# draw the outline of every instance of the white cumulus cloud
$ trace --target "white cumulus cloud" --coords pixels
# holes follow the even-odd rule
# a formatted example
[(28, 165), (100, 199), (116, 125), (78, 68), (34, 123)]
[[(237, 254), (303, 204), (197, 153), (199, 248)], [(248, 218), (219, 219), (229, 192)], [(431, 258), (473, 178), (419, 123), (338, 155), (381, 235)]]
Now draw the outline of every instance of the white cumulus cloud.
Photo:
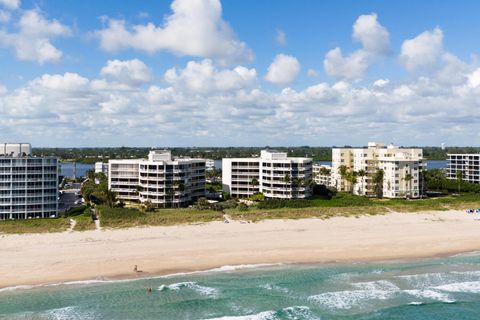
[(275, 36), (276, 43), (280, 46), (285, 46), (287, 43), (287, 38), (285, 32), (281, 30), (277, 30), (276, 33), (276, 38)]
[(265, 80), (278, 85), (287, 85), (291, 83), (295, 80), (299, 73), (301, 68), (300, 64), (296, 58), (292, 56), (283, 54), (278, 54), (268, 68), (267, 73), (265, 76)]
[(412, 72), (424, 68), (431, 68), (435, 66), (439, 58), (443, 52), (443, 31), (438, 27), (431, 31), (426, 31), (420, 34), (416, 38), (405, 40), (401, 47), (400, 61), (404, 65), (406, 69)]
[(175, 87), (184, 90), (200, 93), (206, 93), (214, 91), (221, 91), (238, 90), (253, 87), (257, 81), (256, 69), (249, 69), (242, 66), (238, 66), (232, 69), (226, 69), (220, 70), (215, 67), (211, 59), (205, 59), (201, 62), (189, 61), (185, 68), (180, 70), (173, 68), (167, 70), (164, 77), (166, 81)]
[(41, 64), (48, 62), (54, 62), (60, 60), (63, 55), (62, 51), (58, 49), (52, 44), (51, 40), (56, 37), (67, 36), (71, 34), (70, 29), (56, 20), (47, 20), (38, 10), (28, 10), (23, 13), (18, 22), (18, 32), (12, 33), (0, 30), (0, 46), (9, 47), (14, 50), (18, 59), (29, 61), (35, 61)]
[(123, 61), (119, 60), (109, 60), (105, 66), (101, 70), (101, 75), (107, 76), (120, 82), (121, 83), (136, 85), (148, 82), (152, 80), (152, 73), (150, 69), (141, 61), (137, 59)]
[(153, 23), (129, 26), (122, 20), (109, 19), (107, 27), (95, 33), (99, 37), (101, 47), (107, 51), (114, 52), (119, 50), (131, 48), (152, 53), (165, 50), (181, 56), (185, 55), (212, 58), (221, 61), (249, 61), (253, 60), (253, 54), (246, 44), (238, 39), (229, 25), (222, 17), (222, 7), (219, 0), (174, 0), (171, 5), (172, 14), (164, 18), (163, 25), (158, 26)]
[(356, 80), (362, 78), (368, 70), (369, 66), (381, 57), (386, 55), (390, 52), (389, 31), (378, 22), (376, 13), (359, 16), (353, 26), (353, 31), (352, 36), (354, 40), (358, 41), (362, 44), (361, 48), (345, 56), (339, 47), (331, 50), (326, 54), (323, 62), (326, 73), (337, 80)]
[(20, 0), (0, 0), (0, 5), (2, 5), (11, 10), (16, 9), (18, 9), (20, 6)]

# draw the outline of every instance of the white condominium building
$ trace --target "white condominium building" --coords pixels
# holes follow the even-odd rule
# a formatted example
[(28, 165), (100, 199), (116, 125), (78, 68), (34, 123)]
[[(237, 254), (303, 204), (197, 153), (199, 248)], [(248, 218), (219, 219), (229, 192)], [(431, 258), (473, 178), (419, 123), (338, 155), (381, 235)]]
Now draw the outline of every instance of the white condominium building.
[(173, 159), (169, 151), (151, 151), (147, 159), (109, 160), (108, 179), (109, 189), (117, 193), (119, 199), (129, 201), (150, 202), (157, 207), (181, 207), (186, 206), (194, 202), (199, 198), (205, 196), (205, 160), (188, 158), (179, 158)]
[(12, 144), (0, 143), (0, 220), (13, 219), (47, 218), (58, 216), (58, 160), (54, 157), (37, 157), (31, 156), (31, 148), (30, 144)]
[(95, 165), (94, 169), (95, 173), (105, 173), (103, 174), (108, 175), (108, 163), (100, 162), (96, 162)]
[[(426, 165), (423, 155), (423, 150), (418, 148), (402, 148), (392, 145), (387, 146), (381, 143), (370, 142), (366, 148), (332, 148), (332, 186), (336, 187), (338, 191), (353, 191), (353, 194), (371, 196), (381, 196), (387, 198), (402, 198), (406, 197), (415, 198), (422, 196), (424, 192), (422, 177), (422, 172)], [(383, 171), (383, 182), (375, 182), (375, 177), (379, 170)], [(356, 182), (352, 184), (348, 178), (354, 171), (356, 178)], [(342, 178), (341, 171), (341, 166), (345, 166), (347, 173)]]
[(446, 176), (448, 179), (457, 180), (457, 172), (462, 172), (462, 180), (467, 182), (474, 183), (480, 183), (480, 154), (448, 154)]
[(295, 198), (305, 198), (311, 196), (312, 192), (311, 188), (312, 170), (312, 158), (287, 157), (287, 152), (279, 152), (267, 150), (262, 150), (259, 158), (226, 158), (222, 159), (222, 179), (223, 191), (230, 193), (231, 197), (244, 198), (259, 192), (263, 193), (267, 198), (282, 198), (286, 199)]
[(318, 185), (332, 186), (332, 167), (327, 165), (315, 164), (314, 163), (312, 168), (313, 176), (313, 181)]

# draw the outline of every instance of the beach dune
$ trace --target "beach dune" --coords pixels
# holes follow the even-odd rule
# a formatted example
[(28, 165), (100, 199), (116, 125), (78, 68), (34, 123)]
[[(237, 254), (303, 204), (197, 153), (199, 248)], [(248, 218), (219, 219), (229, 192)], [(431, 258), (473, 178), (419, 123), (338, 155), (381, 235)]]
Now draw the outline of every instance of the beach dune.
[[(475, 221), (474, 216), (460, 211), (401, 213), (353, 218), (338, 217), (326, 220), (314, 219), (290, 220), (268, 220), (256, 223), (241, 223), (235, 220), (228, 224), (214, 222), (206, 224), (90, 231), (43, 234), (0, 235), (0, 288), (19, 285), (53, 283), (76, 280), (126, 278), (202, 270), (228, 265), (278, 263), (316, 263), (378, 261), (421, 258), (480, 250), (480, 221)], [(144, 272), (133, 272), (134, 265)]]

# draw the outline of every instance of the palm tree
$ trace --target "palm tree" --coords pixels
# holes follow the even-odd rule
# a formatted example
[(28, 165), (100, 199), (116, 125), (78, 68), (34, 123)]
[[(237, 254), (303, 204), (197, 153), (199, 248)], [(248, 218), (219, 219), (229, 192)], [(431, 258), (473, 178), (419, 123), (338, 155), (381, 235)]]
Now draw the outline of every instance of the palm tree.
[(366, 175), (366, 171), (363, 169), (362, 169), (358, 171), (357, 174), (360, 178), (361, 180), (361, 184), (362, 196), (364, 193), (364, 178)]
[(375, 191), (378, 198), (382, 198), (383, 192), (383, 185), (384, 171), (381, 169), (377, 169), (373, 177), (373, 181), (375, 185)]
[(258, 178), (257, 180), (255, 177), (251, 179), (250, 183), (254, 188), (258, 186), (259, 184)]
[(350, 183), (350, 192), (353, 194), (355, 184), (357, 183), (357, 172), (353, 171), (354, 172), (347, 172), (345, 177), (346, 181)]
[(463, 172), (460, 170), (459, 169), (456, 173), (456, 177), (458, 185), (458, 192), (460, 195), (461, 190), (461, 186), (463, 179)]
[(105, 197), (107, 204), (112, 209), (117, 201), (117, 195), (114, 191), (108, 190), (106, 190), (105, 193)]
[(287, 185), (291, 183), (292, 180), (290, 175), (288, 173), (286, 174), (285, 175), (283, 179), (285, 190), (286, 193)]
[(408, 175), (407, 173), (403, 179), (406, 183), (407, 181), (407, 189), (406, 196), (409, 197), (411, 196), (411, 181), (413, 178), (413, 177), (409, 172)]
[(345, 182), (348, 172), (348, 167), (344, 165), (340, 165), (338, 170), (342, 180), (342, 182)]

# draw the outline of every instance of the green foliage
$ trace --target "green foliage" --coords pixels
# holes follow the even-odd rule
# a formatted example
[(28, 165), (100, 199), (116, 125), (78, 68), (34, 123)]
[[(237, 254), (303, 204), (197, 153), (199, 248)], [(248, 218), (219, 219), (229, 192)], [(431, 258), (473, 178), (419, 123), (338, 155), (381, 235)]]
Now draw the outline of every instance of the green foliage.
[(213, 183), (206, 183), (205, 185), (205, 189), (210, 192), (212, 193), (222, 191), (222, 183), (220, 182), (215, 182)]
[(230, 200), (231, 198), (231, 197), (230, 193), (227, 192), (223, 192), (222, 197), (224, 200)]
[(234, 199), (231, 199), (221, 202), (214, 203), (212, 207), (213, 207), (214, 210), (220, 210), (231, 209), (236, 208), (238, 204), (236, 200)]
[(337, 192), (336, 189), (327, 187), (328, 186), (322, 185), (314, 185), (313, 188), (313, 196), (316, 198), (326, 199), (329, 200), (336, 195)]
[(212, 206), (208, 201), (206, 198), (202, 197), (201, 198), (200, 197), (196, 203), (195, 203), (194, 207), (198, 210), (209, 210), (213, 207)]
[(458, 178), (455, 180), (446, 179), (443, 171), (439, 169), (432, 169), (434, 170), (429, 170), (424, 173), (425, 181), (428, 191), (439, 191), (445, 193), (451, 193), (458, 192), (460, 189), (462, 192), (473, 193), (480, 193), (480, 184), (475, 184), (467, 182)]
[(261, 201), (265, 200), (265, 198), (264, 194), (260, 192), (257, 192), (255, 193), (251, 196), (247, 199), (249, 200), (254, 201)]
[(244, 203), (239, 203), (237, 207), (238, 210), (241, 211), (248, 211), (249, 207)]
[(223, 220), (223, 215), (220, 211), (202, 210), (197, 210), (189, 208), (181, 209), (158, 209), (152, 212), (143, 212), (137, 209), (129, 208), (110, 208), (102, 204), (98, 209), (101, 221), (102, 227), (111, 228), (123, 228), (141, 226), (149, 226), (170, 225), (194, 223), (202, 222), (219, 221)]
[(0, 234), (13, 234), (36, 233), (61, 232), (65, 231), (70, 227), (70, 223), (68, 218), (50, 218), (48, 219), (39, 219), (17, 220), (12, 220), (0, 221)]
[(86, 205), (82, 205), (84, 206), (70, 208), (65, 214), (65, 217), (69, 217), (78, 215), (83, 214), (85, 210), (87, 207)]

